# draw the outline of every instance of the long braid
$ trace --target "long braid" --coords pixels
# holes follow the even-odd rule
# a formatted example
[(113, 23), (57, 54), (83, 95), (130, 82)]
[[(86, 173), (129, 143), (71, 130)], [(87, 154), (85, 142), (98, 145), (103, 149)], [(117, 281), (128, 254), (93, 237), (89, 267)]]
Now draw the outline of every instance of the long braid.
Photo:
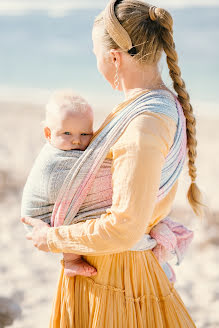
[(186, 118), (187, 136), (188, 160), (189, 175), (190, 175), (192, 181), (187, 193), (187, 197), (190, 204), (193, 210), (197, 216), (204, 217), (204, 208), (202, 208), (206, 206), (202, 203), (202, 195), (196, 183), (197, 172), (195, 162), (197, 155), (196, 146), (197, 148), (196, 131), (196, 120), (193, 112), (193, 108), (190, 102), (190, 98), (188, 93), (186, 90), (185, 83), (181, 76), (181, 71), (178, 65), (178, 57), (177, 53), (175, 49), (175, 44), (173, 38), (173, 21), (171, 15), (165, 10), (160, 8), (152, 7), (149, 11), (149, 13), (151, 20), (156, 21), (163, 27), (160, 34), (161, 40), (163, 44), (163, 48), (166, 54), (166, 58), (170, 76), (171, 76), (173, 82), (173, 86), (178, 95), (178, 99), (181, 104)]
[[(178, 99), (182, 106), (186, 120), (187, 136), (188, 162), (189, 174), (191, 178), (191, 184), (188, 190), (187, 195), (188, 201), (196, 215), (202, 217), (204, 216), (204, 205), (202, 201), (202, 195), (196, 183), (197, 172), (195, 162), (197, 155), (196, 146), (197, 148), (196, 131), (196, 120), (194, 116), (193, 109), (190, 103), (190, 98), (186, 90), (185, 84), (181, 76), (181, 71), (178, 65), (178, 57), (173, 38), (173, 21), (171, 16), (166, 10), (152, 6), (147, 3), (137, 0), (122, 0), (124, 1), (115, 2), (116, 24), (119, 22), (128, 34), (128, 40), (132, 42), (133, 48), (127, 49), (128, 53), (132, 50), (131, 56), (141, 65), (148, 64), (156, 64), (159, 60), (163, 51), (166, 53), (169, 72), (173, 82), (173, 86), (178, 96)], [(111, 37), (104, 26), (103, 43), (107, 50), (116, 49), (120, 47)], [(100, 13), (95, 22), (96, 25), (104, 24), (104, 13)], [(126, 49), (128, 46), (124, 45)], [(116, 33), (114, 29), (113, 33)]]

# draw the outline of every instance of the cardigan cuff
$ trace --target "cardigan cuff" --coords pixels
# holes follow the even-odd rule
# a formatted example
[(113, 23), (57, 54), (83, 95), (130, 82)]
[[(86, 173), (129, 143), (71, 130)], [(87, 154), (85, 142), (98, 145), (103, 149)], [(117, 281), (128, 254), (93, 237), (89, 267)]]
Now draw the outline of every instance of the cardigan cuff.
[(49, 228), (47, 232), (47, 244), (50, 251), (50, 252), (57, 253), (61, 253), (61, 251), (57, 249), (54, 242), (53, 243), (55, 231), (56, 228)]

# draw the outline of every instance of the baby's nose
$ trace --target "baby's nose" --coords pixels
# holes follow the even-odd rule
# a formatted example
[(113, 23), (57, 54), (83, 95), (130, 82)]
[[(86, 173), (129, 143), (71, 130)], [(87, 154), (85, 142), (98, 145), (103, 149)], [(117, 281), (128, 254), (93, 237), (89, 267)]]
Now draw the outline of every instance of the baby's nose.
[(80, 138), (73, 138), (72, 143), (73, 144), (80, 144)]

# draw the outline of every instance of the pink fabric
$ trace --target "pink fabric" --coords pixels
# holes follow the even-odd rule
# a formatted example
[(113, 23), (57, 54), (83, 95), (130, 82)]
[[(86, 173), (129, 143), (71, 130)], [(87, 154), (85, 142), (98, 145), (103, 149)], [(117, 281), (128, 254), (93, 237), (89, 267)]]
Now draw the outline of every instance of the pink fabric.
[[(123, 130), (130, 123), (133, 118), (142, 113), (147, 111), (147, 107), (142, 107), (141, 103), (143, 99), (148, 97), (148, 95), (142, 95), (132, 104), (126, 107), (101, 131), (99, 135), (88, 147), (85, 151), (79, 162), (73, 166), (63, 184), (58, 195), (53, 211), (51, 221), (51, 226), (59, 226), (64, 224), (72, 224), (74, 218), (78, 212), (87, 194), (98, 171), (110, 148)], [(160, 186), (157, 197), (157, 201), (160, 201), (168, 192), (176, 181), (184, 163), (187, 149), (186, 144), (187, 144), (186, 121), (182, 107), (176, 96), (175, 97), (179, 119), (177, 127), (176, 138), (167, 156), (164, 168), (168, 178), (163, 186)], [(158, 93), (163, 93), (160, 89)]]
[[(111, 121), (105, 129), (101, 131), (99, 137), (94, 140), (91, 147), (87, 148), (79, 162), (74, 165), (66, 178), (60, 191), (52, 213), (51, 225), (56, 227), (64, 224), (72, 224), (73, 221), (89, 191), (97, 173), (111, 146), (112, 146), (122, 130), (131, 119), (137, 115), (139, 115), (140, 111), (136, 114), (136, 104), (128, 109), (126, 114)], [(168, 272), (171, 272), (171, 278), (174, 282), (175, 276), (174, 271), (167, 262), (176, 255), (179, 264), (193, 238), (193, 232), (187, 229), (182, 225), (173, 221), (169, 218), (166, 218), (152, 229), (150, 234), (157, 242), (157, 246), (152, 250), (161, 264), (163, 263)], [(172, 187), (182, 169), (186, 155), (187, 147), (186, 119), (184, 115), (183, 110), (176, 96), (175, 98), (179, 117), (176, 138), (172, 147), (167, 156), (164, 167), (168, 178), (163, 187), (159, 187), (157, 201), (160, 201)], [(143, 99), (140, 96), (139, 100)]]
[[(176, 256), (178, 265), (180, 264), (184, 256), (187, 249), (194, 237), (194, 233), (183, 225), (179, 223), (174, 221), (167, 217), (156, 225), (157, 226), (153, 227), (150, 233), (151, 237), (157, 241), (157, 246), (153, 250), (154, 253), (158, 260), (161, 264), (167, 262), (172, 259)], [(168, 263), (169, 268), (172, 272), (172, 281), (175, 281), (175, 274), (173, 270)]]

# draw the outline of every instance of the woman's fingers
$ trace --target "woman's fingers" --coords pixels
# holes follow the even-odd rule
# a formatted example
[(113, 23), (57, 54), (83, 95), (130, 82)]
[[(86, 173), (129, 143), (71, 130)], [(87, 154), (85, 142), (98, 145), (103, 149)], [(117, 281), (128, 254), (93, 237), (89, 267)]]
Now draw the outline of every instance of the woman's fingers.
[(28, 217), (23, 217), (22, 219), (21, 217), (21, 222), (22, 222), (29, 225), (33, 226), (34, 225), (30, 223), (32, 223), (32, 218)]
[(50, 227), (49, 224), (46, 223), (41, 220), (32, 218), (30, 217), (23, 217), (22, 219), (21, 217), (21, 222), (33, 227), (32, 231), (26, 234), (26, 239), (32, 241), (34, 246), (35, 247), (42, 251), (48, 252), (50, 251), (47, 244), (47, 232)]
[(28, 240), (32, 240), (32, 233), (28, 233), (26, 236), (27, 241)]
[(31, 226), (34, 227), (50, 227), (50, 225), (45, 222), (41, 221), (43, 220), (36, 219), (29, 217), (23, 217), (22, 219), (21, 217), (21, 222)]
[(27, 234), (26, 237), (27, 240), (29, 240), (33, 241), (33, 243), (34, 247), (38, 248), (38, 246), (37, 242), (34, 241), (32, 236), (32, 234)]
[(32, 217), (23, 217), (25, 218), (21, 218), (21, 222), (22, 222), (31, 226), (35, 226), (36, 224), (39, 220), (31, 218)]

